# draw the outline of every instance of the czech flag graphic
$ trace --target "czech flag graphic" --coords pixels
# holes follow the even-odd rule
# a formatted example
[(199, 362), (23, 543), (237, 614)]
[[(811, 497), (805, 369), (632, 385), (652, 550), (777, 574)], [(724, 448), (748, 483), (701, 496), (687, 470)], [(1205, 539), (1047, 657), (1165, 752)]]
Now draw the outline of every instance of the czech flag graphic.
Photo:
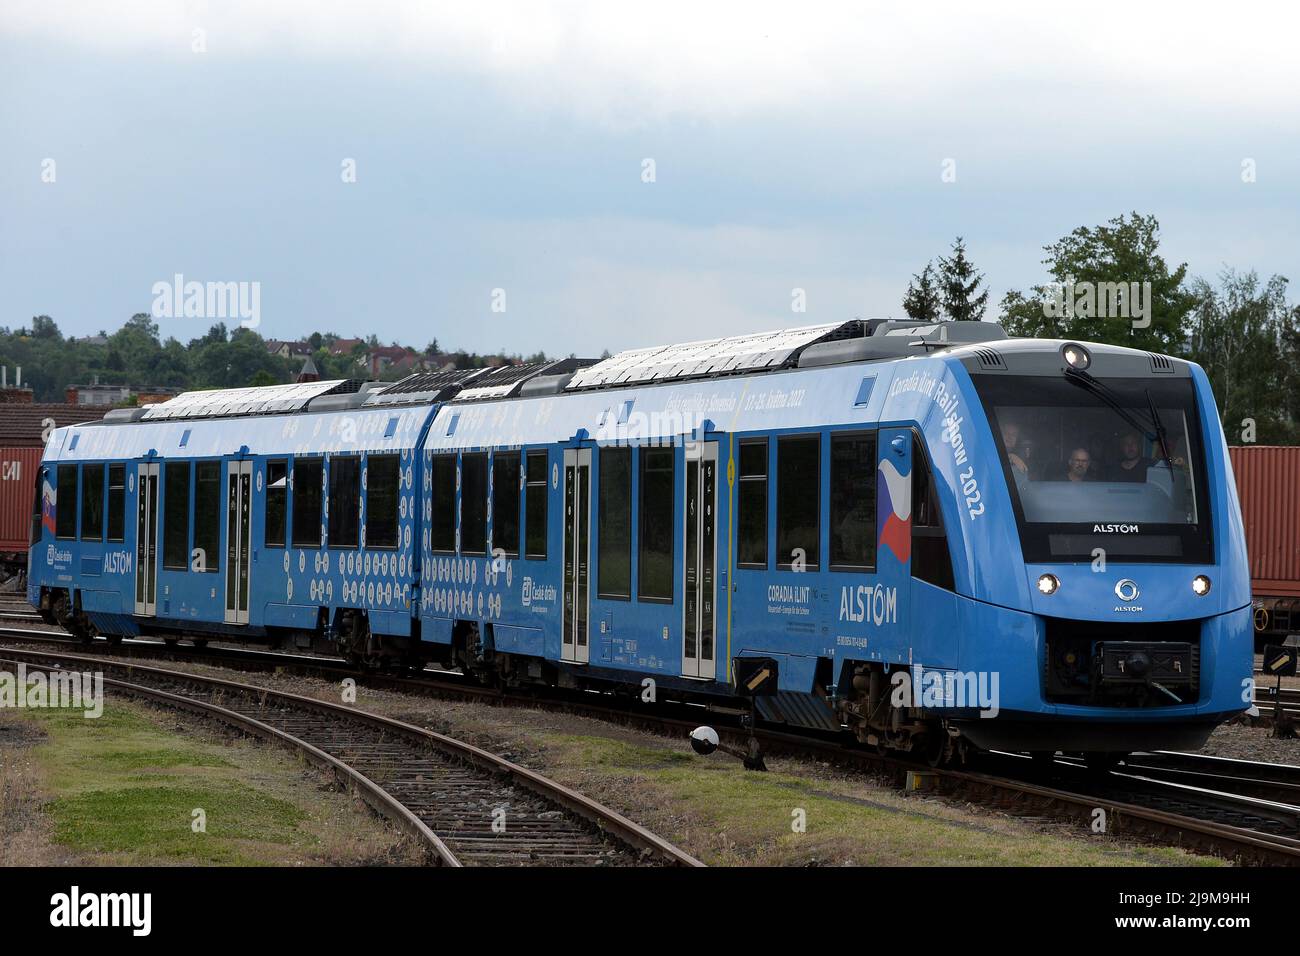
[(910, 561), (911, 526), (911, 491), (910, 468), (905, 472), (900, 472), (892, 460), (885, 458), (880, 461), (878, 468), (878, 499), (877, 503), (878, 551), (890, 550), (901, 564)]
[(42, 481), (42, 526), (52, 534), (55, 533), (56, 493), (47, 479)]

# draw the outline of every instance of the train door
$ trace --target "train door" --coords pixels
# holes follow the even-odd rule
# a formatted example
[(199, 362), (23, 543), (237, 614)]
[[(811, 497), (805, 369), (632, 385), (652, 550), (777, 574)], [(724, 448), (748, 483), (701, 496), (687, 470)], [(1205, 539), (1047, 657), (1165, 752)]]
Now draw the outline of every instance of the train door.
[(249, 620), (249, 569), (251, 534), (251, 479), (252, 463), (248, 461), (233, 461), (228, 463), (227, 480), (227, 542), (225, 623), (247, 624)]
[(137, 505), (135, 569), (135, 614), (143, 616), (153, 616), (156, 612), (157, 559), (157, 485), (161, 466), (156, 463), (141, 463), (137, 465)]
[(715, 678), (716, 635), (715, 620), (716, 606), (717, 442), (691, 442), (685, 448), (683, 528), (683, 612), (682, 675), (690, 677)]
[(591, 509), (590, 479), (592, 454), (589, 448), (564, 450), (564, 532), (563, 536), (564, 578), (562, 660), (585, 664), (589, 659), (589, 630), (590, 513)]

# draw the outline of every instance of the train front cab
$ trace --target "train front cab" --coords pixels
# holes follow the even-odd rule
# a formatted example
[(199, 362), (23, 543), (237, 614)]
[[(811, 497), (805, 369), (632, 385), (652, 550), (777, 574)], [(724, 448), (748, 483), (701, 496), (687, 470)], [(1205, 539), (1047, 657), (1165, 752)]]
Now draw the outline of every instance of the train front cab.
[[(969, 356), (953, 374), (970, 385), (969, 420), (975, 418), (988, 516), (998, 519), (976, 530), (974, 521), (962, 521), (974, 600), (961, 602), (962, 671), (999, 673), (1000, 699), (996, 719), (964, 719), (953, 722), (966, 738), (982, 748), (1107, 753), (1200, 746), (1216, 725), (1249, 707), (1252, 699), (1251, 612), (1244, 538), (1223, 435), (1208, 382), (1199, 367), (1130, 349), (1017, 341), (1003, 346), (997, 369)], [(1079, 369), (1069, 359), (1082, 353)]]

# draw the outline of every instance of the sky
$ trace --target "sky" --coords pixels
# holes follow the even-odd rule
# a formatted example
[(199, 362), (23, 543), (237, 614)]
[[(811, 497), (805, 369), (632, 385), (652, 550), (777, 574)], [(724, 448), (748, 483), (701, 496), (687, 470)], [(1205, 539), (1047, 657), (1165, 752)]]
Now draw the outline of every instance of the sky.
[[(577, 355), (863, 317), (899, 316), (909, 278), (962, 234), (996, 301), (1045, 279), (1042, 247), (1075, 229), (1135, 210), (1159, 218), (1166, 260), (1212, 279), (1226, 266), (1300, 278), (1300, 64), (1294, 54), (1300, 8), (1287, 4), (963, 3), (499, 2), (98, 2), (2, 0), (0, 21), (0, 326), (17, 327), (48, 313), (67, 334), (92, 334), (156, 306), (155, 283), (184, 281), (257, 283), (259, 333), (281, 339), (328, 331), (425, 346)], [(196, 338), (222, 316), (158, 316), (162, 336)]]

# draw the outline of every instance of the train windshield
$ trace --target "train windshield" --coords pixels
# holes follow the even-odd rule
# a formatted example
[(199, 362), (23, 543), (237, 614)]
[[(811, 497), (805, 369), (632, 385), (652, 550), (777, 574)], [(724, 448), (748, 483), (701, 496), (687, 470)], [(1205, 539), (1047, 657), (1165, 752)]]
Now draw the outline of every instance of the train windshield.
[(1210, 563), (1212, 554), (1204, 456), (1194, 393), (1191, 380), (975, 375), (974, 380), (997, 439), (1027, 562), (1094, 561), (1100, 548), (1109, 560), (1128, 562)]

